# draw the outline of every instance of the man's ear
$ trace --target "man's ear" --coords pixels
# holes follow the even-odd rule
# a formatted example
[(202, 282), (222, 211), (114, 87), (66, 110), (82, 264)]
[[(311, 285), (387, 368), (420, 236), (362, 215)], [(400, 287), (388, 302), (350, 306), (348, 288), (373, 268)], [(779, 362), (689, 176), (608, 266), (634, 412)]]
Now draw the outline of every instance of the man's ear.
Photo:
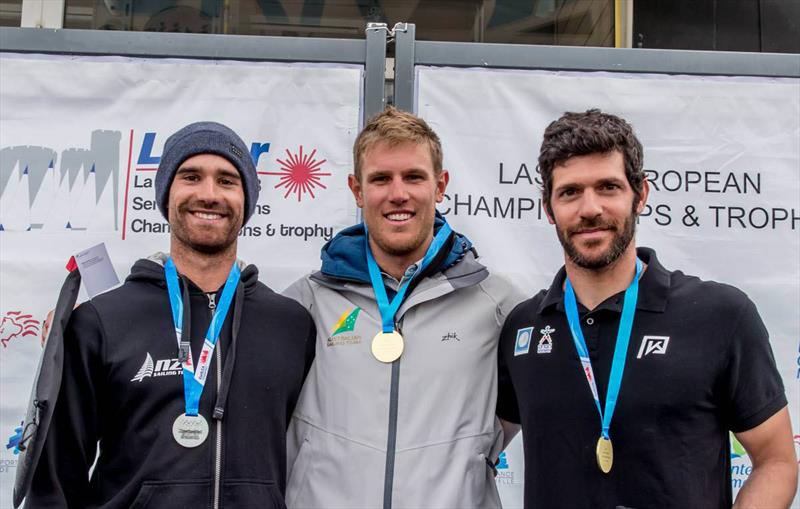
[(449, 172), (443, 169), (436, 178), (436, 202), (440, 203), (443, 201), (446, 188), (449, 182)]
[(636, 213), (637, 215), (641, 214), (645, 207), (649, 194), (649, 183), (646, 178), (643, 182), (642, 190), (640, 194), (639, 200), (636, 206)]
[(542, 207), (548, 220), (549, 224), (554, 225), (556, 224), (552, 214), (552, 211), (550, 205), (546, 205), (543, 200), (542, 203)]
[(348, 185), (353, 195), (357, 205), (359, 208), (363, 208), (363, 196), (362, 187), (360, 182), (358, 178), (353, 174), (348, 174)]

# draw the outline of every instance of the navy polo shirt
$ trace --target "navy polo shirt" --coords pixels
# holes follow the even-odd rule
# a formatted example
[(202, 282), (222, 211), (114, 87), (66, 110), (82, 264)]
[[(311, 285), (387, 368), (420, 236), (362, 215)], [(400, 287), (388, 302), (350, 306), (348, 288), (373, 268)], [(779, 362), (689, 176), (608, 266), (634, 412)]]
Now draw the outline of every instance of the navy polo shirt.
[[(765, 328), (751, 299), (734, 287), (666, 270), (660, 265), (653, 250), (640, 248), (637, 255), (648, 265), (640, 281), (638, 300), (622, 384), (610, 431), (614, 449), (614, 465), (609, 475), (599, 471), (594, 450), (602, 425), (571, 336), (563, 304), (564, 268), (557, 274), (551, 287), (517, 306), (506, 321), (500, 340), (498, 416), (522, 425), (525, 463), (525, 506), (532, 509), (553, 508), (730, 508), (732, 501), (728, 431), (740, 432), (754, 428), (788, 404)], [(579, 304), (580, 319), (603, 407), (624, 296), (621, 291), (590, 311)]]

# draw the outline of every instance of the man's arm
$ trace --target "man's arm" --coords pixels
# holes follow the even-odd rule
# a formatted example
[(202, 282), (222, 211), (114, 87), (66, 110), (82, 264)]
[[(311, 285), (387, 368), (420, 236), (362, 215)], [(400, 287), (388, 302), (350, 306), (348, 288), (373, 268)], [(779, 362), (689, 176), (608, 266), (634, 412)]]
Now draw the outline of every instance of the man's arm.
[(734, 434), (742, 444), (751, 458), (753, 466), (752, 472), (740, 491), (734, 505), (734, 509), (758, 508), (788, 508), (794, 497), (797, 486), (798, 465), (793, 442), (788, 407), (784, 407), (761, 424), (749, 430)]
[(499, 418), (504, 433), (503, 446), (503, 450), (505, 450), (509, 444), (521, 429), (521, 425)]

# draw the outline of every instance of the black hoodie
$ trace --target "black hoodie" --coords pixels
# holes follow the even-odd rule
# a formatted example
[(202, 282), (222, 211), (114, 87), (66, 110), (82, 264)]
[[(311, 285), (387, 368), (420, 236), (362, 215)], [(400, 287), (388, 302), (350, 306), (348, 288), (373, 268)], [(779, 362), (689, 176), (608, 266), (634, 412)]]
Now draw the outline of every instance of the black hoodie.
[[(217, 497), (219, 508), (282, 508), (286, 474), (285, 432), (313, 354), (315, 334), (313, 322), (302, 305), (277, 294), (258, 281), (258, 271), (252, 264), (242, 270), (240, 286), (223, 326), (198, 409), (211, 426), (208, 438), (198, 448), (184, 448), (175, 441), (171, 432), (174, 419), (185, 411), (183, 382), (162, 259), (137, 260), (124, 285), (77, 307), (65, 332), (64, 375), (52, 423), (25, 507), (134, 508), (213, 508)], [(197, 359), (212, 315), (210, 297), (182, 276), (189, 291), (191, 326), (182, 333), (190, 333), (193, 359)], [(225, 367), (230, 373), (229, 389), (221, 420), (212, 418), (218, 399), (218, 373)], [(235, 348), (231, 348), (237, 301), (241, 320)], [(88, 474), (99, 446), (100, 453), (90, 479)], [(232, 350), (234, 365), (228, 369)]]

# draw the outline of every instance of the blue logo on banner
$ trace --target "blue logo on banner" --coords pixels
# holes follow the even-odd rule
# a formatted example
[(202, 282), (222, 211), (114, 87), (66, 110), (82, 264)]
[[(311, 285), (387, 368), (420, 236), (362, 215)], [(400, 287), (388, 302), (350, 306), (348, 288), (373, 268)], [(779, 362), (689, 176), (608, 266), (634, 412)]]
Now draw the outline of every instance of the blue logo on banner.
[(6, 449), (13, 449), (13, 454), (18, 455), (20, 451), (19, 448), (19, 444), (22, 438), (22, 421), (20, 426), (15, 428), (15, 434), (10, 437), (7, 445), (6, 443)]
[(497, 462), (496, 468), (499, 470), (504, 469), (508, 469), (509, 465), (507, 459), (506, 452), (501, 452), (498, 459), (498, 464)]

